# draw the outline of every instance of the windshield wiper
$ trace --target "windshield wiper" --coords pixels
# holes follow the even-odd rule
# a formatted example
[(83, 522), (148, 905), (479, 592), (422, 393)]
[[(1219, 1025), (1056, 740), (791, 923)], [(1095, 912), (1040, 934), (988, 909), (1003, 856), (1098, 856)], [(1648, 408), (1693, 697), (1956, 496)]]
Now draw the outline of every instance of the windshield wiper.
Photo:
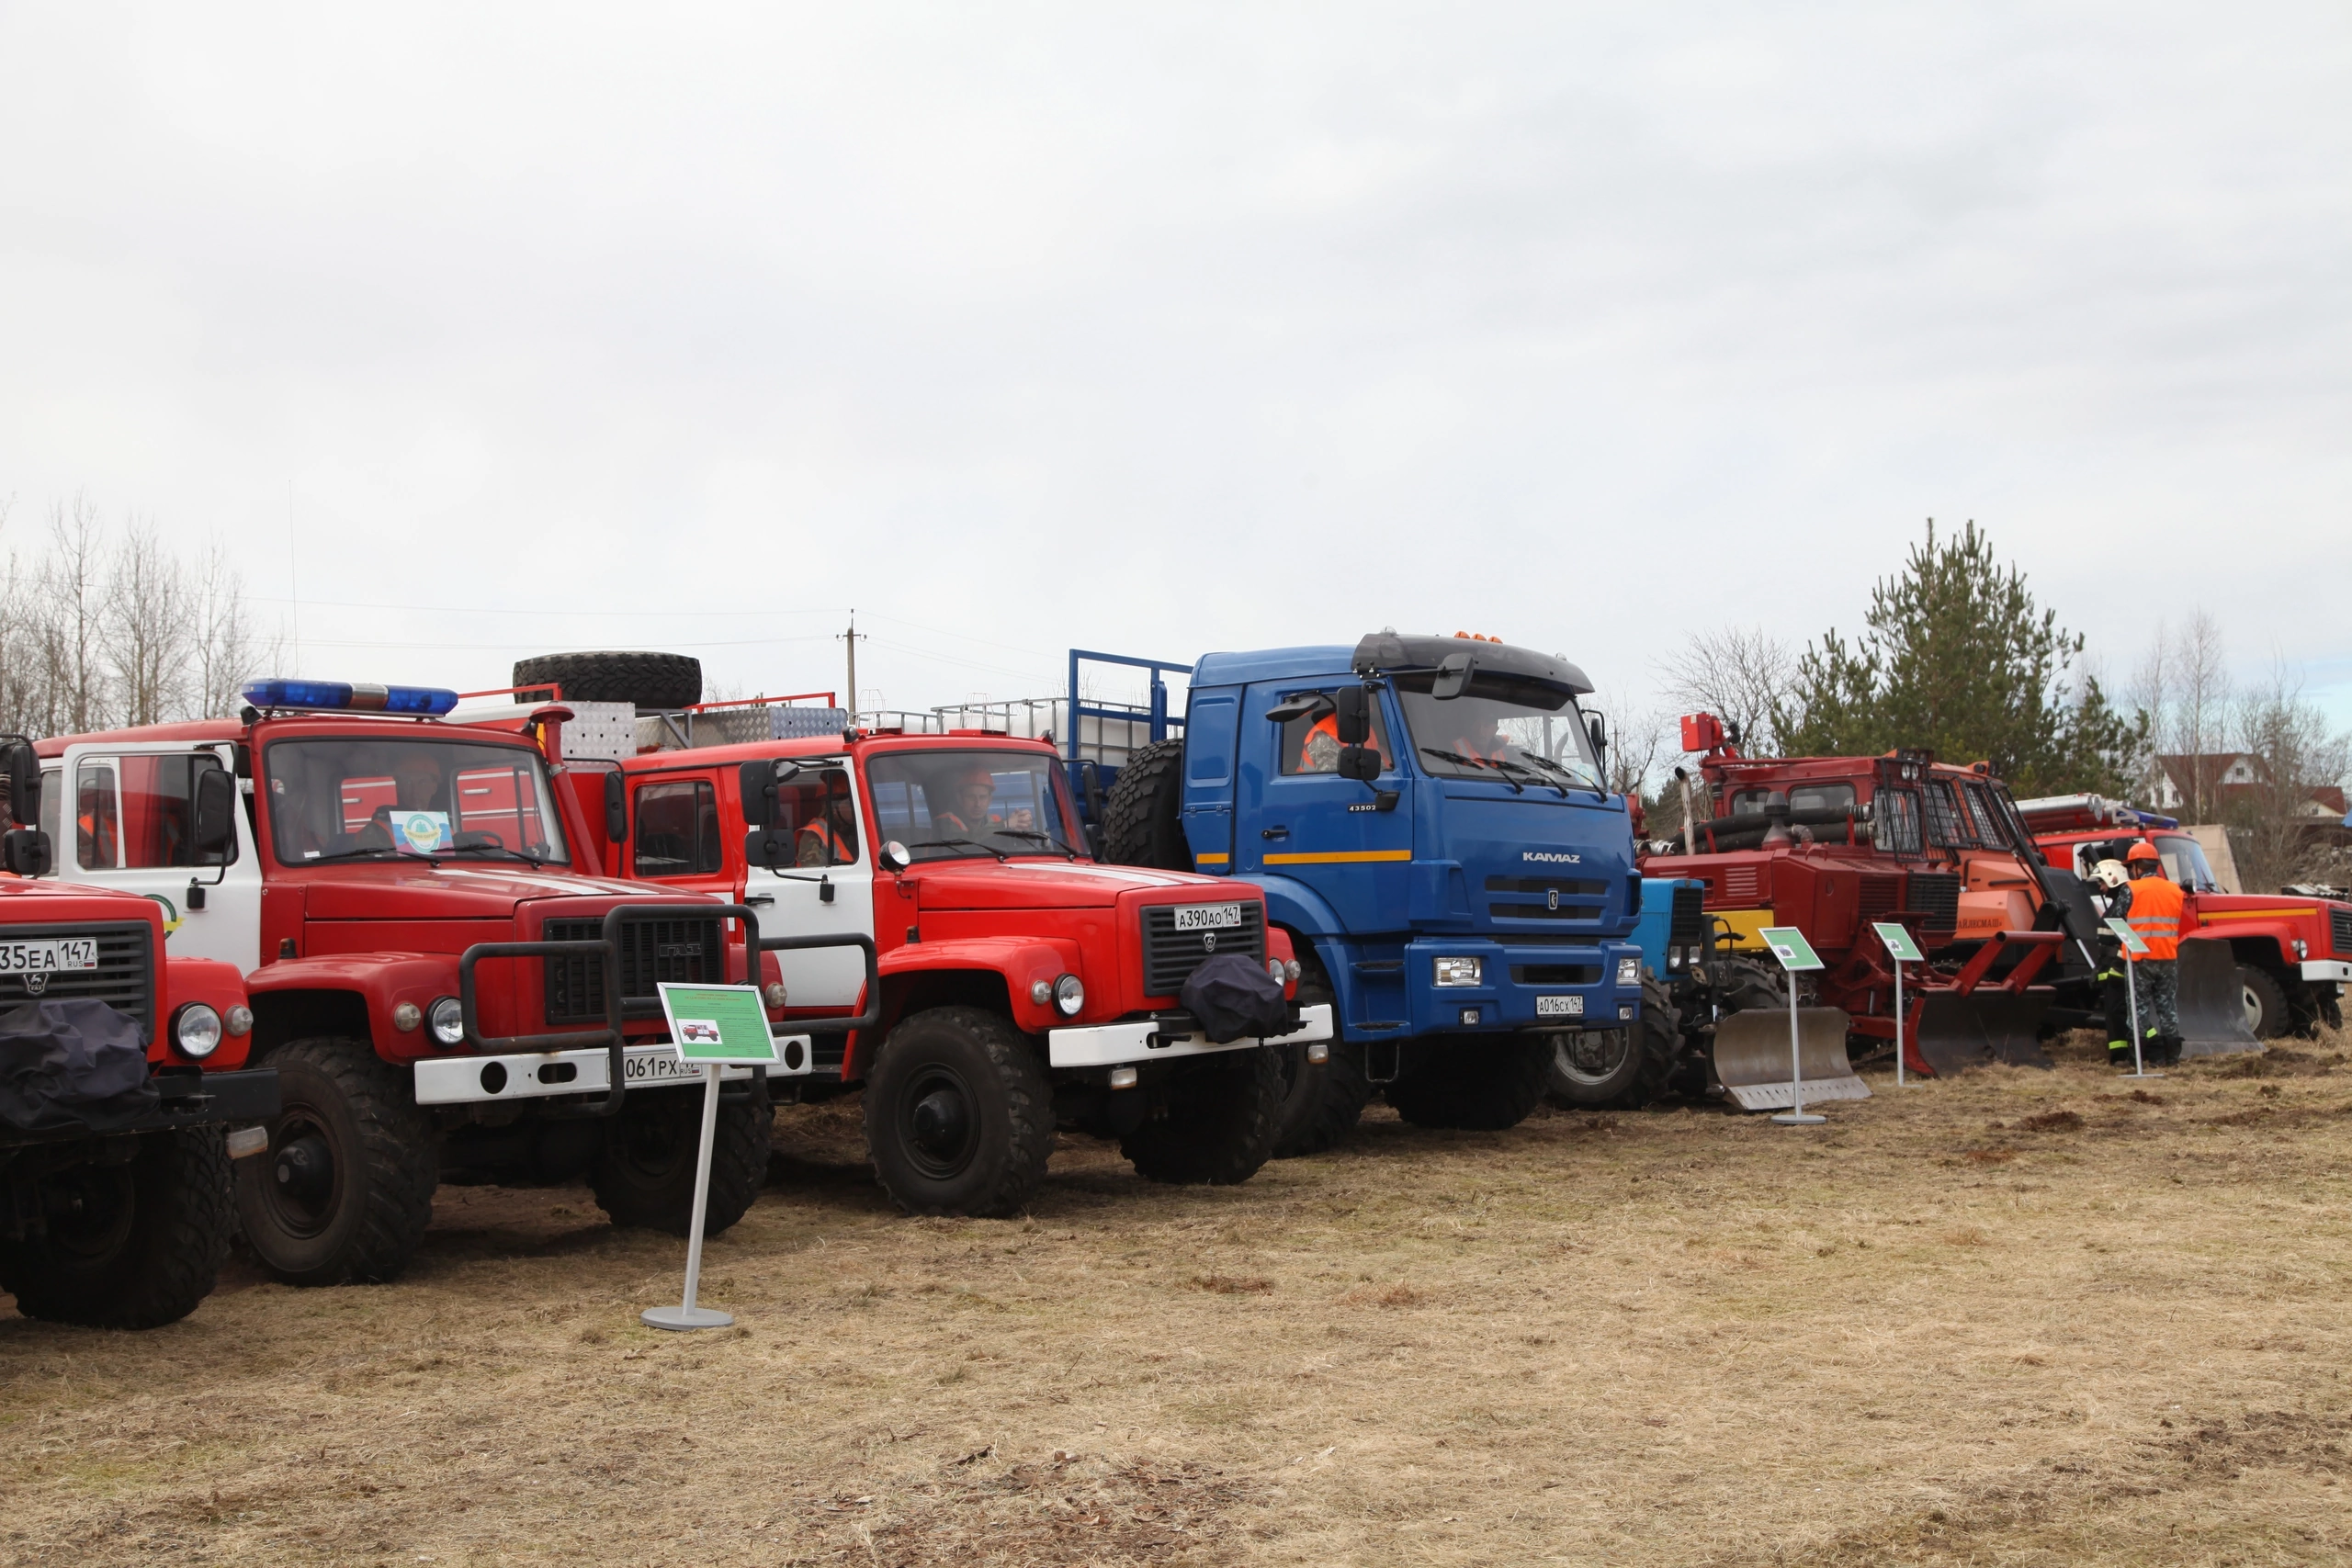
[(423, 858), (407, 855), (402, 852), (388, 846), (366, 846), (348, 850), (308, 855), (297, 863), (309, 864), (380, 856), (394, 856), (401, 858)]
[(453, 855), (481, 855), (500, 856), (536, 866), (543, 866), (548, 863), (543, 859), (503, 846), (484, 845), (462, 845), (455, 847), (447, 852)]
[(1424, 746), (1419, 749), (1423, 753), (1462, 765), (1498, 772), (1517, 794), (1524, 794), (1524, 788), (1510, 773), (1515, 765), (1500, 760), (1476, 757), (1438, 748)]
[(984, 842), (966, 838), (944, 838), (916, 841), (910, 848), (967, 846), (992, 854), (1001, 863), (1010, 859), (1006, 852)]
[[(1529, 763), (1539, 765), (1551, 771), (1568, 782), (1580, 787), (1594, 789), (1597, 794), (1601, 793), (1598, 785), (1590, 784), (1553, 759), (1532, 752), (1524, 753)], [(1559, 790), (1564, 799), (1568, 791), (1564, 785), (1555, 783), (1553, 786)]]
[(1067, 859), (1075, 860), (1075, 852), (1049, 834), (1035, 830), (1002, 829), (989, 829), (996, 835), (1021, 839), (1033, 840), (1064, 854)]

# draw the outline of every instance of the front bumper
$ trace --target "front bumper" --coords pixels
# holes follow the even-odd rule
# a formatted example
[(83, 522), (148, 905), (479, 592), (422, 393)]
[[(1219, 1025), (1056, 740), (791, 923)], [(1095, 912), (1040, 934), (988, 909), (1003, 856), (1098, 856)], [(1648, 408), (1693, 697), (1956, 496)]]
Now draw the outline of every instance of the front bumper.
[(2322, 982), (2352, 983), (2352, 962), (2330, 959), (2326, 960), (2304, 960), (2301, 965), (2301, 977), (2308, 982)]
[[(599, 1047), (534, 1053), (459, 1056), (422, 1061), (414, 1065), (414, 1094), (419, 1105), (501, 1102), (605, 1092), (610, 1089), (609, 1049)], [(625, 1047), (624, 1087), (631, 1089), (696, 1086), (704, 1081), (700, 1064), (679, 1065), (673, 1045), (660, 1042)], [(797, 1068), (777, 1063), (764, 1064), (771, 1077), (806, 1075), (811, 1057), (807, 1036), (778, 1036), (778, 1055), (797, 1060)], [(721, 1081), (743, 1081), (752, 1077), (752, 1065), (724, 1066)], [(802, 1048), (796, 1054), (784, 1049), (796, 1039)]]
[[(1638, 974), (1642, 950), (1631, 942), (1601, 942), (1578, 946), (1523, 945), (1475, 939), (1423, 938), (1405, 944), (1403, 968), (1408, 997), (1409, 1028), (1381, 1036), (1388, 1038), (1472, 1031), (1583, 1030), (1618, 1029), (1640, 1018), (1640, 984), (1621, 987), (1615, 983), (1620, 961), (1633, 959)], [(1433, 981), (1434, 961), (1440, 957), (1477, 956), (1482, 962), (1482, 984), (1470, 987), (1437, 987)], [(1581, 982), (1514, 979), (1514, 970), (1587, 969), (1598, 977)]]
[(1245, 1049), (1269, 1043), (1310, 1043), (1333, 1038), (1332, 1008), (1326, 1003), (1301, 1008), (1298, 1027), (1283, 1034), (1261, 1038), (1244, 1038), (1221, 1044), (1211, 1043), (1203, 1032), (1171, 1033), (1161, 1021), (1145, 1020), (1048, 1031), (1049, 1065), (1056, 1068), (1096, 1067)]
[(28, 1130), (0, 1124), (0, 1147), (71, 1142), (90, 1137), (143, 1134), (208, 1126), (264, 1122), (277, 1116), (281, 1107), (278, 1074), (273, 1067), (200, 1073), (183, 1068), (155, 1074), (160, 1103), (130, 1124), (99, 1130), (75, 1124)]

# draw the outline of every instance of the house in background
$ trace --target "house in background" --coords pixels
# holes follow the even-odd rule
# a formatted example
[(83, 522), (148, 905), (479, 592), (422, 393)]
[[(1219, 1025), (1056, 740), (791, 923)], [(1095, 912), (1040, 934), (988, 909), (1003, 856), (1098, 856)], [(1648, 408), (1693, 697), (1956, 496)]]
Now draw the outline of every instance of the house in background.
[[(2192, 755), (2159, 754), (2153, 795), (2155, 810), (2175, 815), (2192, 809), (2192, 803), (2201, 796), (2209, 811), (2224, 811), (2234, 803), (2252, 803), (2267, 784), (2262, 759), (2250, 752), (2224, 752)], [(2312, 786), (2295, 807), (2295, 813), (2320, 827), (2346, 827), (2347, 803), (2345, 790), (2337, 784)]]

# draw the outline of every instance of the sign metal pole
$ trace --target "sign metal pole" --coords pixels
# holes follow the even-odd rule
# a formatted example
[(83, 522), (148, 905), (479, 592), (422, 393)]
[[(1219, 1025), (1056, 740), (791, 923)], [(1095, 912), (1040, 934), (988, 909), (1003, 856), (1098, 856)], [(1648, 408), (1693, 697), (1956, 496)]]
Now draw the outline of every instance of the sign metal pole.
[(776, 1048), (757, 987), (746, 986), (698, 986), (661, 983), (657, 987), (680, 1061), (702, 1065), (705, 1090), (688, 1236), (688, 1248), (682, 1305), (647, 1308), (639, 1317), (648, 1326), (680, 1331), (731, 1325), (735, 1318), (729, 1313), (697, 1304), (707, 1201), (723, 1070), (730, 1063), (775, 1063)]
[(1897, 1087), (1905, 1086), (1903, 1034), (1905, 1020), (1903, 998), (1903, 961), (1895, 958), (1893, 963), (1894, 979), (1894, 988), (1896, 1069)]
[(1872, 922), (1872, 927), (1892, 961), (1894, 979), (1894, 1032), (1897, 1085), (1902, 1088), (1906, 1082), (1904, 1055), (1904, 1032), (1905, 1017), (1904, 1003), (1903, 975), (1905, 962), (1925, 960), (1906, 928), (1898, 922)]
[(1788, 984), (1792, 1060), (1792, 1111), (1770, 1118), (1777, 1125), (1819, 1125), (1826, 1119), (1816, 1113), (1806, 1113), (1803, 1105), (1800, 1030), (1796, 976), (1801, 971), (1817, 970), (1825, 967), (1800, 930), (1791, 927), (1768, 927), (1759, 933), (1782, 965)]

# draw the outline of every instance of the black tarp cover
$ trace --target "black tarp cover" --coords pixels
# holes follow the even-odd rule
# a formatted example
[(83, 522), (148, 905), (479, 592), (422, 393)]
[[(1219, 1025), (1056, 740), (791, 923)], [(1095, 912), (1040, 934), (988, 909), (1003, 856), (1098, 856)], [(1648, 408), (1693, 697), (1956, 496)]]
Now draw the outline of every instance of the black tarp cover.
[(0, 1011), (0, 1125), (40, 1132), (78, 1126), (103, 1133), (128, 1126), (158, 1105), (158, 1093), (149, 1078), (145, 1036), (137, 1020), (101, 1001), (85, 998), (28, 1001)]
[(1238, 953), (1210, 956), (1194, 970), (1180, 992), (1180, 1004), (1200, 1021), (1210, 1042), (1224, 1044), (1242, 1038), (1283, 1033), (1292, 1027), (1283, 988), (1258, 961)]

